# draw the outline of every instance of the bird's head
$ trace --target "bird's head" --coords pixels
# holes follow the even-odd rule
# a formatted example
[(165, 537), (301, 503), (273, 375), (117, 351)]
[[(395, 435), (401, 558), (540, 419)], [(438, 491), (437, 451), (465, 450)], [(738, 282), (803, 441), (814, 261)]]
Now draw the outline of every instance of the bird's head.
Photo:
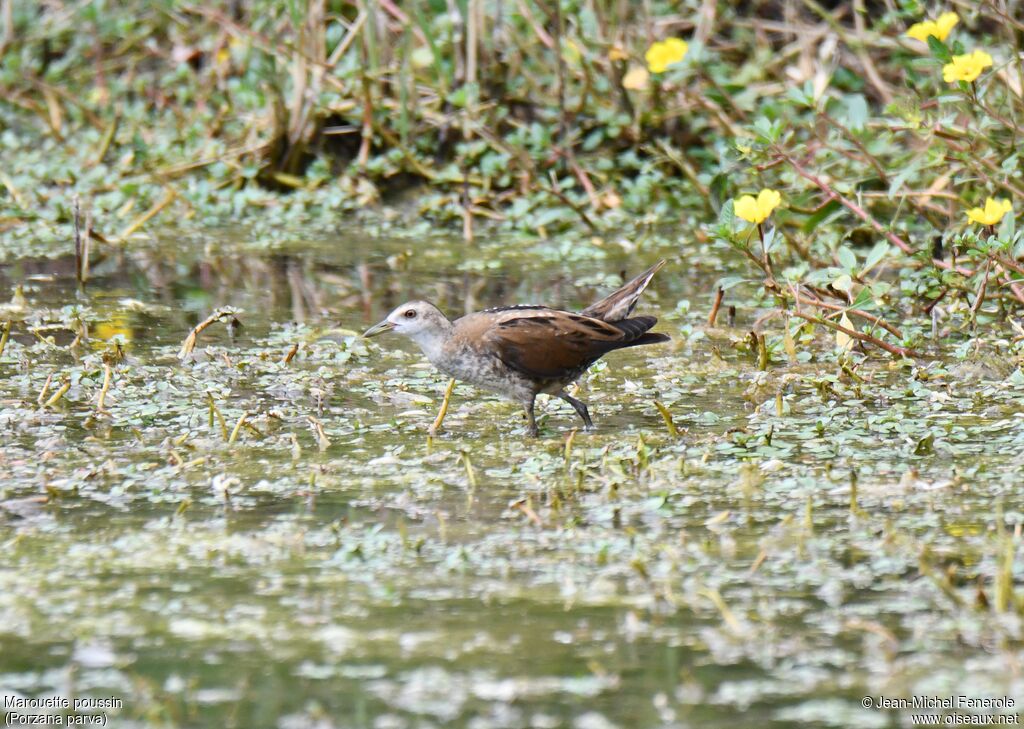
[(390, 331), (418, 340), (424, 336), (438, 335), (446, 333), (451, 324), (447, 317), (434, 305), (425, 301), (413, 301), (401, 305), (392, 311), (385, 319), (364, 332), (363, 337), (372, 337)]

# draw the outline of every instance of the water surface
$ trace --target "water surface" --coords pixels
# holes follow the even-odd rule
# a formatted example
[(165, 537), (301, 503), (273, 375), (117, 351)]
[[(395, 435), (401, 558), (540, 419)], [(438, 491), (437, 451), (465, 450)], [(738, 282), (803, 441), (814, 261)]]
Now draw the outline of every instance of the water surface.
[[(230, 232), (102, 255), (83, 291), (75, 283), (73, 258), (19, 261), (0, 270), (0, 291), (13, 334), (0, 360), (0, 546), (0, 690), (16, 696), (118, 697), (123, 706), (104, 713), (112, 727), (570, 727), (909, 726), (910, 713), (861, 708), (863, 696), (959, 695), (1022, 697), (1019, 539), (1024, 379), (1014, 367), (947, 356), (905, 367), (870, 358), (849, 377), (822, 339), (799, 337), (800, 363), (787, 362), (776, 323), (770, 372), (759, 373), (743, 341), (758, 315), (734, 290), (737, 329), (704, 327), (713, 282), (728, 269), (715, 256), (660, 244), (628, 251), (613, 243), (528, 247), (338, 237), (260, 252)], [(665, 254), (672, 258), (641, 304), (675, 343), (610, 354), (582, 386), (599, 429), (570, 436), (577, 416), (559, 400), (542, 404), (541, 440), (526, 440), (519, 408), (460, 385), (442, 435), (426, 437), (445, 383), (404, 340), (353, 336), (405, 299), (431, 298), (452, 314), (513, 301), (581, 308)], [(184, 363), (176, 355), (189, 329), (219, 306), (238, 307), (239, 328), (213, 324)], [(670, 437), (653, 401), (667, 405), (681, 434)], [(106, 360), (113, 374), (103, 413), (96, 410)], [(49, 408), (44, 402), (67, 381), (70, 389)]]

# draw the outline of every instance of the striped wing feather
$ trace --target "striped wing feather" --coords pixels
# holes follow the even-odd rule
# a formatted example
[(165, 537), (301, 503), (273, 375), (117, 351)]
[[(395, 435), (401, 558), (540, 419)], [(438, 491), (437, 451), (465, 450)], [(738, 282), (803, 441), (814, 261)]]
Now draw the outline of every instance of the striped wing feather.
[(490, 327), (483, 338), (482, 344), (489, 350), (494, 352), (504, 364), (526, 376), (541, 379), (558, 379), (571, 376), (584, 370), (609, 351), (647, 342), (641, 340), (657, 320), (652, 317), (639, 317), (610, 324), (594, 318), (557, 310), (539, 309), (510, 310)]

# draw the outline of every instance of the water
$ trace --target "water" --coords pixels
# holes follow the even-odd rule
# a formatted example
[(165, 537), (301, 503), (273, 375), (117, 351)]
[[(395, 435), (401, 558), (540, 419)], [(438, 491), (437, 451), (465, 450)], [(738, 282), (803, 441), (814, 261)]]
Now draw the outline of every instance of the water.
[[(1011, 367), (946, 358), (902, 370), (871, 358), (857, 370), (863, 382), (840, 373), (825, 339), (797, 338), (811, 361), (790, 365), (779, 345), (769, 373), (757, 373), (744, 336), (758, 314), (734, 291), (739, 329), (703, 327), (714, 279), (727, 267), (706, 251), (681, 260), (664, 246), (629, 254), (617, 249), (520, 249), (495, 243), (478, 252), (441, 238), (428, 245), (353, 238), (311, 241), (273, 252), (254, 251), (230, 231), (203, 241), (173, 241), (96, 260), (87, 290), (77, 291), (72, 259), (16, 262), (0, 272), (0, 294), (22, 284), (25, 300), (0, 312), (15, 327), (0, 363), (0, 470), (0, 688), (10, 696), (117, 697), (122, 706), (102, 712), (112, 727), (484, 727), (909, 726), (912, 712), (862, 709), (862, 696), (960, 695), (1024, 697), (1020, 675), (1019, 544), (1022, 423), (1018, 405), (1024, 386)], [(528, 440), (519, 408), (460, 385), (442, 435), (426, 437), (445, 381), (398, 337), (363, 341), (353, 336), (407, 298), (431, 298), (451, 312), (519, 301), (581, 308), (666, 253), (674, 257), (641, 303), (675, 343), (610, 354), (583, 386), (599, 429), (567, 438), (577, 423), (571, 408), (557, 401), (542, 404), (541, 440)], [(176, 353), (190, 328), (219, 306), (240, 307), (240, 330), (216, 324), (202, 333), (194, 357), (180, 364)], [(115, 335), (123, 341), (126, 359), (115, 364), (103, 414), (96, 404)], [(47, 400), (66, 378), (72, 386), (54, 406), (40, 409), (37, 397), (52, 374)], [(669, 436), (653, 401), (667, 405), (683, 435)], [(72, 347), (81, 320), (90, 336)]]

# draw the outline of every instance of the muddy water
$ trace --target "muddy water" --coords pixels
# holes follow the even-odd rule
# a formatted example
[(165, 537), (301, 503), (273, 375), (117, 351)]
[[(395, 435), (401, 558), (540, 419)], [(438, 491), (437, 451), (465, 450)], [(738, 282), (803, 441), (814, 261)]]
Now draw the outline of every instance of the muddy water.
[[(13, 334), (0, 360), (0, 546), (0, 690), (13, 697), (114, 697), (120, 706), (94, 711), (112, 726), (416, 727), (909, 726), (911, 712), (862, 708), (863, 696), (963, 695), (1024, 698), (1020, 674), (1019, 549), (1023, 379), (1013, 368), (951, 358), (902, 367), (868, 359), (855, 378), (844, 377), (825, 341), (798, 336), (802, 362), (790, 364), (777, 340), (770, 372), (758, 373), (742, 342), (757, 313), (740, 303), (737, 330), (703, 328), (713, 281), (726, 270), (713, 256), (679, 258), (674, 250), (465, 248), (453, 241), (322, 240), (260, 253), (225, 234), (97, 258), (88, 287), (78, 290), (71, 259), (17, 262), (0, 271), (0, 290)], [(444, 383), (406, 342), (353, 336), (406, 298), (431, 298), (451, 313), (512, 301), (582, 307), (664, 254), (674, 257), (644, 300), (675, 344), (612, 354), (582, 386), (599, 429), (570, 437), (576, 415), (559, 401), (543, 404), (540, 441), (526, 440), (517, 408), (463, 386), (457, 389), (444, 434), (426, 438)], [(189, 329), (219, 306), (237, 306), (240, 327), (210, 326), (184, 363), (176, 355)], [(681, 435), (670, 437), (653, 401), (668, 407)], [(100, 412), (105, 362), (113, 375)]]

